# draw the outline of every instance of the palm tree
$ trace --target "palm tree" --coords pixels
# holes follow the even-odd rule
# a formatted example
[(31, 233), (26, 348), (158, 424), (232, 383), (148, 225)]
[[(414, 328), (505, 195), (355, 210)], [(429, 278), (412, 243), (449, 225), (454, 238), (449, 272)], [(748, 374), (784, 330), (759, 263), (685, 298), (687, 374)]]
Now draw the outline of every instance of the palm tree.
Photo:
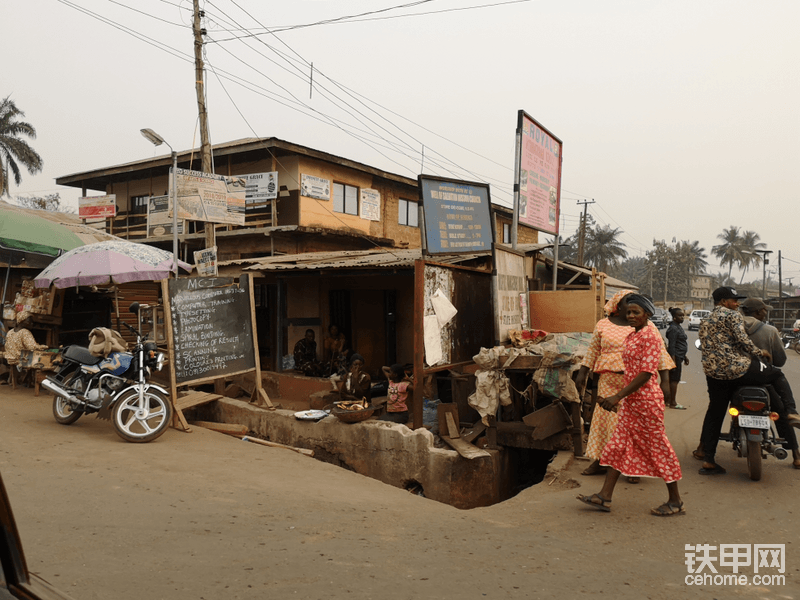
[(740, 281), (740, 286), (743, 281), (746, 274), (750, 266), (756, 267), (761, 264), (762, 258), (757, 252), (766, 248), (766, 244), (760, 241), (760, 235), (753, 231), (748, 230), (743, 233), (741, 237), (743, 249), (743, 258), (741, 266), (743, 271)]
[(9, 193), (9, 185), (8, 170), (13, 173), (16, 185), (20, 184), (22, 180), (19, 166), (17, 160), (32, 176), (42, 170), (43, 162), (39, 154), (24, 140), (19, 136), (25, 136), (35, 139), (36, 135), (34, 127), (26, 122), (18, 121), (17, 117), (24, 117), (24, 113), (17, 108), (10, 96), (0, 101), (0, 197)]
[(704, 248), (700, 247), (698, 241), (691, 241), (686, 240), (678, 243), (676, 250), (679, 255), (686, 261), (689, 273), (693, 275), (705, 273), (708, 265), (705, 259), (707, 256)]
[(607, 225), (602, 227), (598, 227), (592, 231), (587, 231), (584, 250), (584, 258), (585, 264), (595, 266), (599, 271), (606, 272), (610, 268), (615, 267), (628, 256), (624, 243), (617, 239), (622, 232), (620, 228), (612, 228)]
[(731, 225), (728, 229), (723, 229), (723, 233), (716, 235), (723, 243), (712, 247), (711, 251), (714, 256), (720, 260), (720, 266), (729, 265), (728, 277), (729, 279), (734, 265), (743, 266), (744, 258), (744, 248), (743, 239), (739, 227)]

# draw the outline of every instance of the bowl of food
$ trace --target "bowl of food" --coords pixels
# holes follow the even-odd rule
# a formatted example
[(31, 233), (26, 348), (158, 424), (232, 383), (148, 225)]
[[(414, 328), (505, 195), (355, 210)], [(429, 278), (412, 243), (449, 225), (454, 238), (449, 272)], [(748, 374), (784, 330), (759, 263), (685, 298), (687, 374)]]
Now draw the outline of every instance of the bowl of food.
[(359, 401), (343, 401), (335, 402), (331, 409), (331, 413), (335, 415), (340, 420), (347, 423), (354, 423), (363, 421), (371, 417), (375, 410), (366, 399)]

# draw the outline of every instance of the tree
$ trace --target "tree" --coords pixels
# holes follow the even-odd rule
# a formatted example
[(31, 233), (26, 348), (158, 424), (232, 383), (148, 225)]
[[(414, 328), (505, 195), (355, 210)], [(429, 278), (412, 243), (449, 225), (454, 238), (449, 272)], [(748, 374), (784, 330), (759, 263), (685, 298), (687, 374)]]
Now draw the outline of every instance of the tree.
[(59, 192), (41, 197), (35, 196), (16, 196), (15, 200), (18, 205), (27, 208), (57, 212), (71, 212), (68, 210), (64, 210), (61, 206), (61, 201)]
[(744, 278), (750, 266), (757, 267), (761, 264), (762, 258), (757, 252), (766, 248), (766, 244), (760, 241), (760, 235), (753, 231), (748, 230), (741, 235), (742, 255), (742, 261), (740, 265), (743, 271), (740, 281), (740, 285), (744, 280)]
[(625, 244), (617, 238), (623, 231), (619, 228), (612, 228), (608, 226), (602, 226), (591, 230), (587, 229), (584, 250), (584, 256), (585, 264), (596, 267), (599, 271), (606, 272), (610, 269), (618, 266), (628, 255)]
[(18, 121), (18, 117), (24, 117), (24, 113), (18, 109), (10, 96), (0, 101), (0, 197), (9, 193), (9, 170), (13, 173), (15, 184), (19, 185), (22, 181), (20, 165), (26, 168), (29, 174), (33, 175), (41, 171), (43, 164), (42, 159), (21, 136), (25, 136), (35, 139), (36, 135), (34, 127), (26, 122)]
[(647, 259), (643, 257), (633, 257), (627, 259), (619, 264), (616, 268), (612, 269), (610, 275), (639, 288), (644, 293), (649, 291), (649, 276), (650, 272)]
[(731, 275), (733, 266), (736, 265), (741, 266), (745, 260), (743, 254), (744, 246), (742, 237), (739, 227), (731, 225), (728, 229), (723, 229), (723, 233), (716, 235), (723, 243), (712, 247), (712, 254), (720, 260), (720, 265), (724, 267), (728, 264), (728, 279)]

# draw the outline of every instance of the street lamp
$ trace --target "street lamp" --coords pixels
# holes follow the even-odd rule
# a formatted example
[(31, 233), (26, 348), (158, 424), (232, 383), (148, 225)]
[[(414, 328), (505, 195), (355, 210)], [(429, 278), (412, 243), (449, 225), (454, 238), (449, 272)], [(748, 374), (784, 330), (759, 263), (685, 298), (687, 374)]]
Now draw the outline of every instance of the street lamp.
[(763, 269), (762, 282), (762, 298), (766, 301), (766, 265), (769, 264), (768, 254), (773, 252), (770, 250), (756, 250), (755, 252), (762, 254), (762, 265)]
[(177, 192), (177, 181), (176, 177), (177, 169), (177, 154), (169, 143), (150, 128), (140, 129), (142, 135), (150, 142), (157, 146), (165, 144), (170, 148), (172, 161), (173, 165), (172, 170), (172, 196), (173, 218), (173, 255), (175, 278), (178, 279), (178, 236), (177, 215), (178, 211)]

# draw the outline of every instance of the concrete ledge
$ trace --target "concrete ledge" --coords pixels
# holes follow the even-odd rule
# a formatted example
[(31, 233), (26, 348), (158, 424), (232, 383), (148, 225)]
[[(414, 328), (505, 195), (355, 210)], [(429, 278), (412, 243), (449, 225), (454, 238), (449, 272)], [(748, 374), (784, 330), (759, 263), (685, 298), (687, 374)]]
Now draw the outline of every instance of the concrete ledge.
[(402, 425), (373, 420), (352, 424), (343, 423), (334, 416), (327, 417), (318, 422), (301, 421), (294, 417), (294, 411), (283, 410), (267, 411), (240, 400), (225, 398), (193, 409), (195, 419), (225, 423), (243, 424), (256, 434), (275, 442), (314, 450), (318, 459), (340, 466), (403, 489), (413, 482), (421, 483), (426, 497), (463, 509), (492, 505), (505, 498), (501, 494), (502, 482), (507, 481), (507, 454), (490, 450), (490, 457), (468, 460), (461, 457), (453, 450), (435, 448), (433, 435), (425, 428), (413, 431)]

